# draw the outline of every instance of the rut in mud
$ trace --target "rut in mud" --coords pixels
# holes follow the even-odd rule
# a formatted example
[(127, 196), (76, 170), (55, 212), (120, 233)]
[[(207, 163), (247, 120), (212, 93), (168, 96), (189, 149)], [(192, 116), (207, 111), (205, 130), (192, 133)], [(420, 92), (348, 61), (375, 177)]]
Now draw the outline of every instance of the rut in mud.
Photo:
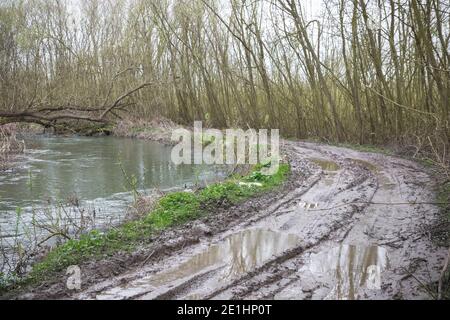
[(26, 297), (47, 296), (81, 299), (354, 299), (430, 298), (423, 285), (437, 281), (447, 251), (432, 244), (427, 229), (438, 218), (438, 208), (433, 205), (432, 179), (419, 165), (406, 160), (379, 154), (364, 153), (336, 147), (297, 142), (284, 142), (284, 149), (292, 165), (292, 176), (286, 187), (278, 193), (249, 201), (238, 208), (217, 213), (199, 222), (195, 222), (161, 236), (153, 248), (139, 254), (146, 257), (143, 261), (103, 280), (94, 273), (101, 273), (101, 267), (92, 267), (82, 271), (86, 279), (81, 292), (71, 292), (53, 287), (38, 290)]

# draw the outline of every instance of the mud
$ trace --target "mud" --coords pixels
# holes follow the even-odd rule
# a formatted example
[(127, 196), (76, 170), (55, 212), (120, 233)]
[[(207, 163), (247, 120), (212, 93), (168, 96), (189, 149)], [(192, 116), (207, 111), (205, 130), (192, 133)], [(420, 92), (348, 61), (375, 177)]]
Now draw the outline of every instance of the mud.
[(339, 165), (332, 161), (321, 159), (314, 158), (312, 159), (308, 159), (310, 160), (321, 168), (322, 170), (327, 171), (338, 171), (339, 169)]
[[(279, 255), (295, 247), (301, 241), (296, 236), (262, 229), (247, 229), (240, 232), (233, 234), (216, 244), (209, 246), (203, 251), (189, 258), (184, 262), (173, 268), (131, 282), (121, 286), (119, 290), (115, 288), (96, 296), (97, 299), (116, 299), (132, 297), (139, 297), (139, 292), (143, 294), (142, 298), (149, 299), (161, 298), (160, 293), (167, 295), (166, 290), (181, 287), (187, 282), (193, 282), (197, 279), (205, 279), (204, 275), (211, 275), (204, 284), (195, 291), (189, 293), (188, 298), (200, 297), (201, 293), (205, 293), (204, 287), (213, 286), (217, 287), (223, 285), (256, 268), (261, 266), (273, 256)], [(148, 293), (149, 286), (155, 288), (152, 292)]]
[(381, 278), (381, 273), (389, 267), (389, 262), (388, 253), (385, 248), (377, 246), (372, 246), (368, 247), (351, 245), (341, 245), (327, 251), (312, 255), (308, 264), (306, 265), (314, 278), (320, 283), (332, 288), (325, 298), (328, 299), (357, 299), (360, 291), (364, 289), (376, 290), (379, 289)]
[(208, 217), (165, 232), (148, 240), (138, 251), (131, 254), (122, 253), (110, 258), (81, 265), (82, 275), (82, 290), (78, 292), (65, 289), (65, 275), (23, 294), (19, 298), (106, 299), (430, 299), (430, 292), (424, 288), (437, 282), (446, 254), (446, 249), (434, 245), (429, 236), (429, 229), (439, 218), (439, 208), (432, 204), (434, 182), (424, 169), (414, 162), (380, 154), (365, 153), (343, 148), (299, 142), (283, 142), (283, 149), (292, 167), (292, 175), (282, 189), (248, 201), (238, 206), (216, 210)]

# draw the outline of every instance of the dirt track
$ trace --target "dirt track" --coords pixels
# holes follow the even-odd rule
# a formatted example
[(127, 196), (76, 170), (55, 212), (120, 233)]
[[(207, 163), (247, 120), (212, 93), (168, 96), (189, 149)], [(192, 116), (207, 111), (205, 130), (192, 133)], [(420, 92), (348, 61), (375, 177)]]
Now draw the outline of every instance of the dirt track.
[(427, 229), (438, 217), (438, 208), (433, 205), (432, 180), (416, 163), (379, 154), (363, 153), (343, 148), (296, 142), (285, 142), (284, 149), (292, 165), (292, 177), (283, 190), (271, 195), (252, 200), (238, 207), (220, 211), (205, 219), (162, 234), (152, 246), (131, 257), (125, 255), (116, 263), (111, 262), (82, 266), (83, 288), (81, 292), (69, 293), (59, 284), (37, 290), (26, 297), (51, 297), (85, 299), (349, 299), (425, 299), (430, 297), (421, 285), (437, 281), (447, 250), (433, 246)]

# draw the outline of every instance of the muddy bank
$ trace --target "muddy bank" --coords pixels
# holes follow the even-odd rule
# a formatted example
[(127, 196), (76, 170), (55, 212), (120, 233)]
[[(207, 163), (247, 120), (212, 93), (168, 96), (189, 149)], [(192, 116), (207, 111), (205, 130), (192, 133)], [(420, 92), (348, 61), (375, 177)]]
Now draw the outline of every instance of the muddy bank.
[(446, 248), (437, 246), (430, 237), (430, 231), (439, 219), (439, 208), (433, 204), (435, 182), (423, 168), (414, 162), (380, 154), (366, 153), (343, 148), (298, 142), (283, 142), (283, 151), (290, 162), (292, 174), (283, 187), (277, 191), (249, 200), (237, 206), (218, 205), (207, 217), (153, 236), (134, 253), (122, 252), (106, 259), (80, 264), (82, 275), (82, 291), (71, 291), (66, 288), (67, 275), (62, 274), (38, 287), (24, 288), (19, 298), (98, 299), (268, 299), (433, 299), (447, 252)]

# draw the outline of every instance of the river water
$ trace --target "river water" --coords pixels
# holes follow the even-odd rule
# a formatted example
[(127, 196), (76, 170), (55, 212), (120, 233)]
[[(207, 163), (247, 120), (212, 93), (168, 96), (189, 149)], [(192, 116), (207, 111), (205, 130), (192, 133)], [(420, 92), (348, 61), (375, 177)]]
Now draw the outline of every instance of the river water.
[(0, 173), (0, 234), (4, 239), (15, 233), (18, 211), (22, 220), (39, 219), (51, 219), (52, 211), (58, 203), (75, 203), (86, 210), (95, 211), (96, 217), (110, 222), (122, 219), (127, 209), (133, 201), (133, 177), (136, 177), (134, 186), (142, 193), (149, 194), (157, 188), (161, 190), (182, 189), (197, 183), (212, 182), (225, 178), (227, 172), (226, 167), (185, 165), (175, 166), (170, 159), (171, 147), (149, 141), (111, 137), (49, 137), (39, 136), (26, 139), (27, 151), (17, 161), (11, 170)]

